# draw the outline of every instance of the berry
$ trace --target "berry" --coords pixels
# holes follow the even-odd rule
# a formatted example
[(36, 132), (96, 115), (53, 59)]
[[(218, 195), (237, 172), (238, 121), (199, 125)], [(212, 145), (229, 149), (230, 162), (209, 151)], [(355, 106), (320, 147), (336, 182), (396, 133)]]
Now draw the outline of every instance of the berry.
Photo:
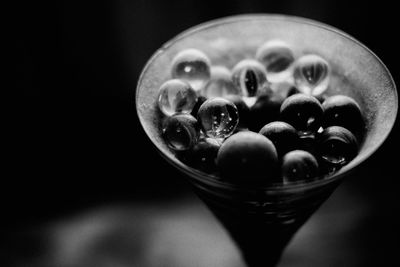
[(295, 149), (298, 145), (298, 141), (299, 143), (297, 132), (294, 127), (289, 124), (285, 122), (279, 121), (276, 121), (269, 123), (262, 128), (259, 133), (263, 135), (272, 141), (276, 148), (279, 157), (281, 157), (288, 152)]
[(254, 105), (250, 108), (249, 123), (249, 129), (253, 131), (258, 132), (265, 125), (271, 122), (279, 119), (281, 106), (284, 100), (284, 98), (278, 95), (263, 95), (258, 98)]
[(287, 97), (291, 96), (295, 94), (301, 93), (301, 91), (296, 87), (294, 86), (290, 88), (287, 93)]
[(350, 161), (357, 155), (358, 151), (358, 142), (355, 136), (348, 130), (340, 126), (331, 126), (323, 130), (318, 139), (318, 153), (323, 161), (330, 164), (338, 166), (342, 166), (346, 164)]
[(348, 96), (342, 95), (336, 95), (327, 98), (323, 103), (322, 106), (324, 110), (324, 114), (322, 122), (322, 127), (337, 126), (341, 126), (349, 130), (355, 134), (361, 134), (364, 123), (362, 113), (360, 107), (356, 101), (352, 98)]
[(317, 177), (318, 173), (318, 163), (314, 156), (307, 151), (299, 150), (293, 150), (284, 155), (282, 161), (282, 175), (284, 182), (293, 182), (313, 179)]
[(192, 110), (190, 114), (196, 118), (197, 118), (198, 111), (200, 107), (207, 99), (207, 98), (203, 96), (199, 96), (197, 99), (197, 101)]
[(188, 160), (189, 165), (200, 170), (210, 173), (217, 171), (216, 160), (217, 156), (220, 145), (215, 139), (209, 138), (203, 138), (189, 151)]
[(309, 95), (298, 93), (300, 94), (295, 94), (287, 98), (282, 104), (280, 110), (281, 119), (286, 122), (292, 125), (297, 131), (306, 132), (315, 132), (320, 127), (320, 123), (323, 115), (323, 110), (321, 105), (318, 100), (314, 97)]
[(315, 155), (317, 154), (316, 147), (317, 149), (317, 140), (318, 132), (317, 134), (311, 133), (305, 133), (307, 134), (300, 133), (298, 136), (298, 148), (301, 150), (303, 150)]
[(248, 131), (243, 131), (235, 134), (228, 138), (222, 145), (218, 153), (217, 160), (217, 165), (220, 171), (222, 177), (230, 181), (240, 183), (251, 185), (260, 184), (269, 184), (275, 182), (277, 178), (278, 158), (275, 147), (269, 139), (262, 135)]

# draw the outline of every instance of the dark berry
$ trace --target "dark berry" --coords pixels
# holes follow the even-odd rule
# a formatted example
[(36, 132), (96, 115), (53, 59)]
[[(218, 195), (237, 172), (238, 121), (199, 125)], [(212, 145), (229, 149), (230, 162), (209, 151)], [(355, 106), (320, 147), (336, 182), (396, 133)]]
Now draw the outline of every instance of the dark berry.
[[(294, 86), (290, 88), (287, 94), (287, 98), (288, 97), (295, 94), (302, 93), (297, 87)], [(322, 104), (326, 98), (326, 96), (322, 94), (314, 96), (318, 101)]]
[(283, 156), (282, 163), (282, 175), (284, 182), (293, 182), (313, 179), (317, 177), (318, 173), (318, 163), (314, 156), (307, 151), (299, 150), (295, 150), (289, 152)]
[(308, 95), (299, 93), (301, 94), (295, 94), (285, 99), (281, 106), (280, 110), (281, 120), (282, 120), (292, 125), (297, 131), (306, 132), (315, 132), (320, 126), (321, 121), (323, 114), (323, 110), (321, 105), (315, 97)]
[(294, 86), (292, 87), (288, 90), (287, 97), (291, 96), (295, 94), (301, 93), (301, 91), (296, 87)]
[(323, 103), (322, 106), (324, 110), (324, 114), (322, 122), (323, 127), (336, 126), (341, 126), (349, 130), (354, 134), (358, 135), (361, 134), (364, 123), (362, 113), (360, 107), (356, 101), (352, 98), (344, 95), (336, 95), (327, 98)]
[(200, 107), (207, 99), (206, 97), (202, 96), (198, 96), (197, 101), (193, 108), (191, 112), (191, 115), (196, 118), (197, 116), (198, 111)]
[(210, 138), (204, 138), (199, 141), (188, 153), (187, 158), (189, 165), (200, 170), (210, 173), (217, 171), (216, 160), (218, 152), (221, 144), (214, 139)]
[(358, 153), (358, 142), (355, 136), (348, 130), (340, 126), (331, 126), (323, 130), (318, 139), (318, 153), (321, 158), (321, 160), (329, 164), (338, 166), (342, 166), (346, 164), (354, 158)]
[(263, 95), (258, 98), (254, 105), (250, 108), (249, 123), (249, 129), (258, 133), (262, 127), (270, 122), (275, 121), (279, 119), (281, 105), (284, 100), (284, 98), (280, 96), (276, 95)]
[(288, 152), (295, 149), (298, 145), (299, 138), (297, 132), (294, 127), (289, 124), (285, 122), (279, 121), (276, 121), (269, 123), (262, 128), (259, 133), (263, 135), (271, 140), (275, 146), (279, 157), (281, 157)]
[(313, 133), (304, 133), (306, 134), (301, 133), (299, 134), (298, 135), (298, 149), (306, 151), (314, 155), (316, 155), (317, 151), (316, 152), (317, 144), (317, 134)]
[(316, 98), (321, 104), (326, 100), (327, 96), (323, 94), (319, 94), (321, 95), (317, 95), (315, 96)]
[(218, 153), (217, 160), (217, 165), (222, 177), (228, 180), (239, 183), (250, 185), (268, 184), (276, 181), (277, 177), (278, 159), (277, 153), (275, 147), (271, 141), (263, 135), (249, 131), (243, 131), (235, 134), (228, 138), (222, 145)]

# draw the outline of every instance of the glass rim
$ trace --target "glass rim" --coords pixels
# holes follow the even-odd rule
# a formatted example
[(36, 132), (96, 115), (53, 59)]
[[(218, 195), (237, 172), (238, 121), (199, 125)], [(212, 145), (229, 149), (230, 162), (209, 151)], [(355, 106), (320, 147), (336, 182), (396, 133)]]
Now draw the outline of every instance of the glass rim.
[[(165, 43), (152, 55), (143, 68), (138, 81), (135, 93), (135, 109), (140, 122), (146, 134), (161, 155), (176, 168), (198, 183), (212, 186), (216, 186), (222, 189), (240, 188), (244, 190), (270, 192), (295, 192), (300, 190), (318, 188), (331, 183), (342, 179), (353, 171), (379, 149), (392, 131), (397, 120), (398, 110), (398, 96), (396, 86), (393, 78), (390, 72), (386, 66), (378, 56), (366, 46), (350, 35), (334, 27), (324, 23), (307, 18), (283, 14), (264, 14), (256, 13), (254, 14), (242, 14), (229, 16), (215, 19), (204, 22), (191, 27), (180, 33)], [(150, 137), (145, 126), (145, 121), (140, 115), (137, 106), (140, 89), (146, 71), (157, 57), (165, 50), (179, 40), (203, 30), (219, 25), (227, 24), (240, 21), (249, 21), (259, 20), (286, 21), (313, 26), (338, 34), (365, 49), (380, 64), (387, 75), (393, 88), (395, 99), (395, 108), (393, 121), (388, 129), (371, 150), (365, 153), (361, 153), (355, 158), (332, 175), (328, 175), (312, 181), (294, 183), (290, 183), (279, 185), (243, 185), (221, 180), (215, 175), (206, 173), (191, 167), (185, 164), (174, 156), (172, 152), (168, 154), (164, 153), (159, 144)]]

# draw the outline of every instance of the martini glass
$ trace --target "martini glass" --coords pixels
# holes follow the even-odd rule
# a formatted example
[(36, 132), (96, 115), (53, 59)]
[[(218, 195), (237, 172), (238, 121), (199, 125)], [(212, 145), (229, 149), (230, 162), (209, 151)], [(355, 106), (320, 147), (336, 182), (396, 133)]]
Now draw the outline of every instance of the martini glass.
[[(211, 21), (192, 28), (175, 37), (160, 48), (150, 59), (144, 69), (138, 83), (136, 94), (136, 109), (143, 128), (162, 156), (179, 171), (184, 173), (196, 193), (205, 203), (226, 229), (239, 248), (248, 266), (276, 266), (285, 247), (296, 232), (315, 211), (330, 195), (344, 178), (349, 178), (355, 169), (380, 147), (391, 130), (397, 114), (398, 100), (395, 85), (388, 70), (375, 54), (355, 39), (343, 32), (330, 26), (304, 18), (278, 15), (241, 15)], [(366, 122), (364, 138), (361, 143), (359, 153), (354, 159), (338, 171), (315, 181), (281, 186), (240, 186), (221, 180), (218, 176), (205, 173), (189, 166), (178, 159), (173, 151), (168, 148), (161, 135), (162, 116), (157, 106), (157, 96), (161, 84), (171, 78), (170, 68), (173, 57), (179, 52), (188, 48), (197, 48), (208, 55), (213, 65), (221, 65), (231, 68), (242, 59), (254, 58), (257, 48), (267, 41), (274, 39), (278, 39), (292, 45), (295, 55), (311, 53), (323, 56), (331, 65), (331, 76), (326, 95), (344, 94), (354, 98), (360, 105)]]

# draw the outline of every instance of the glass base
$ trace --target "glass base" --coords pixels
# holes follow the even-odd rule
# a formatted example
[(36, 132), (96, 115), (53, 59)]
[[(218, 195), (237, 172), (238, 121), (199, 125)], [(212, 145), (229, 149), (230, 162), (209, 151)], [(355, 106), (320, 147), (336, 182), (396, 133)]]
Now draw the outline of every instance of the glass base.
[(244, 260), (249, 267), (272, 267), (277, 265), (284, 250), (296, 232), (332, 193), (339, 183), (333, 183), (333, 184), (318, 191), (306, 192), (298, 192), (294, 195), (287, 196), (283, 195), (274, 197), (268, 196), (260, 197), (258, 201), (247, 201), (243, 199), (239, 199), (232, 196), (229, 200), (225, 196), (217, 195), (198, 187), (194, 186), (194, 190), (198, 196), (208, 207), (228, 232), (242, 253)]

